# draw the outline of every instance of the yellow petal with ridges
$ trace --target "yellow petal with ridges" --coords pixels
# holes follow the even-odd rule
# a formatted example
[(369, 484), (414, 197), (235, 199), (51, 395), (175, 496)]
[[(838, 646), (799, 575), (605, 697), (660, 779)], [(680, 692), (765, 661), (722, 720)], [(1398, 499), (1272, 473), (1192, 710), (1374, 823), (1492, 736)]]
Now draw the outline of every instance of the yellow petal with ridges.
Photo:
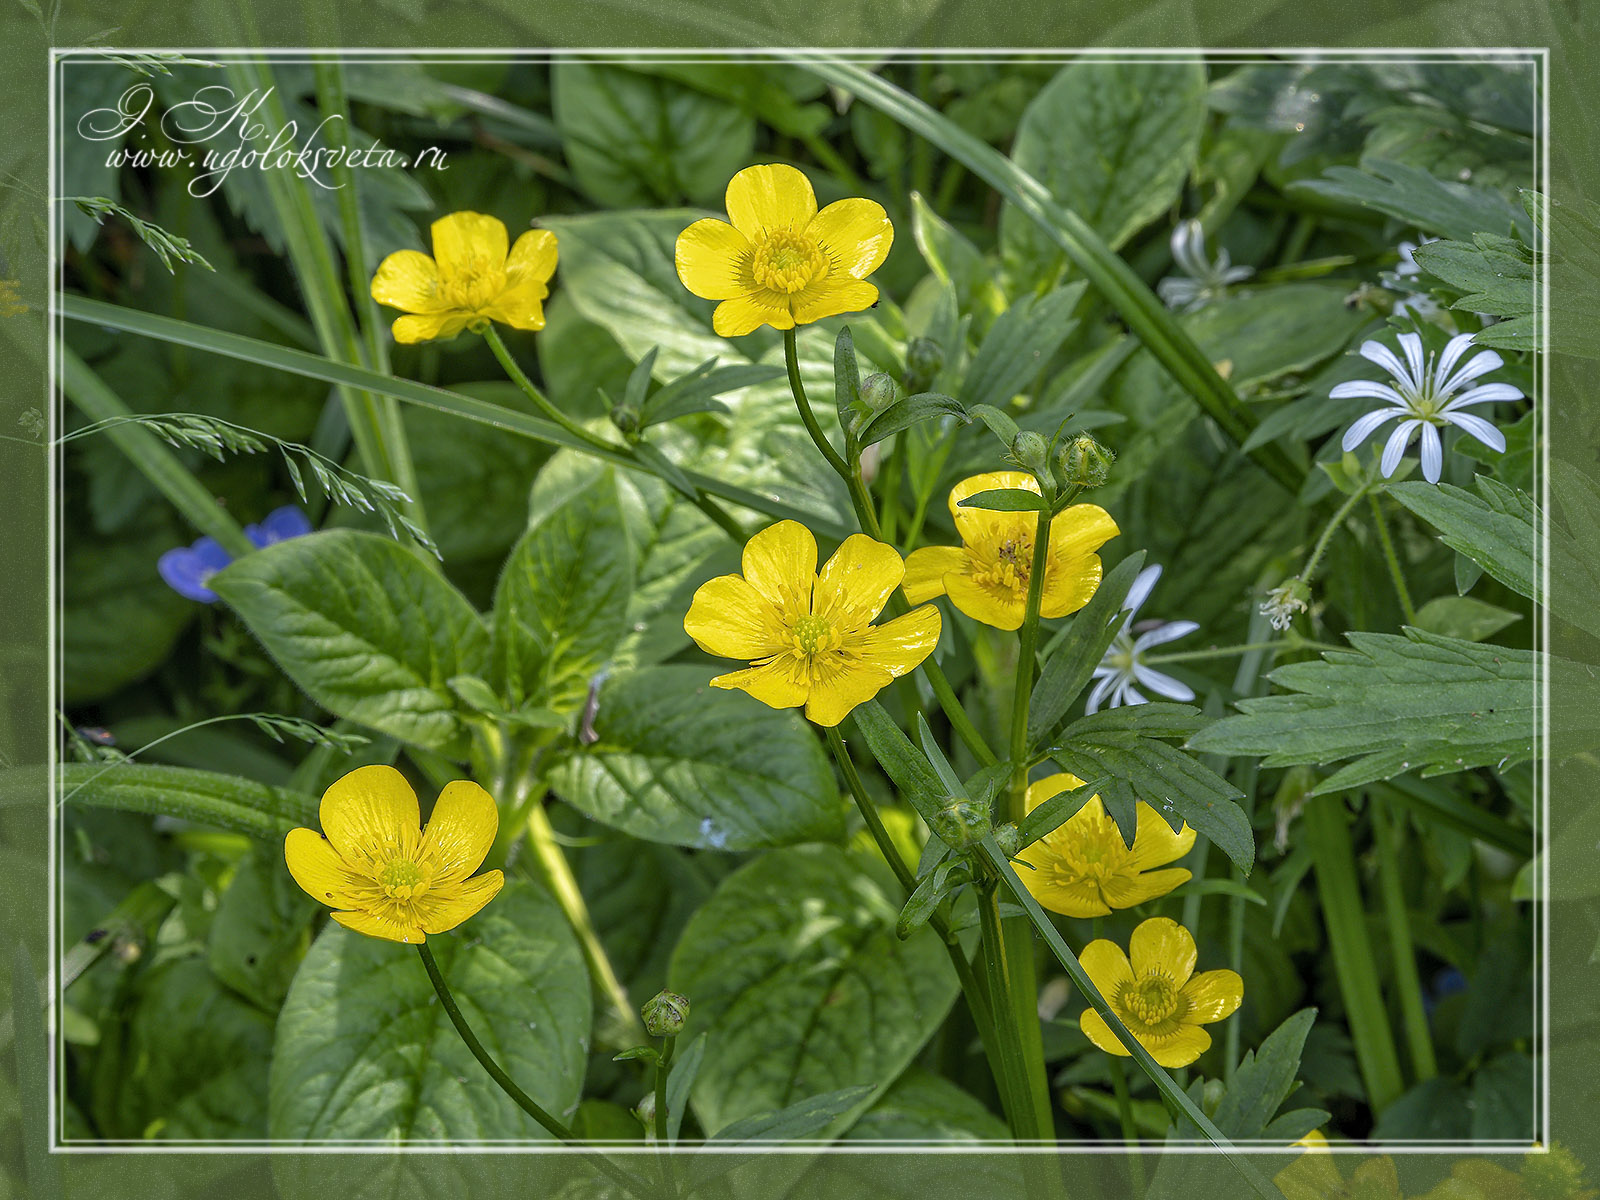
[[(1084, 781), (1071, 773), (1059, 772), (1035, 781), (1028, 786), (1025, 795), (1025, 811), (1030, 812), (1046, 801), (1062, 793), (1082, 786)], [(1098, 798), (1094, 796), (1088, 804), (1098, 804)]]
[(335, 921), (354, 932), (396, 942), (418, 945), (427, 939), (420, 925), (364, 910), (344, 912), (335, 911), (332, 915)]
[(931, 605), (925, 605), (882, 624), (868, 628), (844, 639), (843, 651), (856, 660), (887, 671), (891, 678), (897, 678), (908, 673), (923, 662), (937, 645), (942, 626), (939, 610)]
[(1086, 946), (1080, 956), (1080, 963), (1102, 995), (1111, 1000), (1121, 986), (1134, 980), (1133, 968), (1127, 956), (1116, 943), (1107, 939), (1097, 939)]
[(482, 864), (494, 841), (498, 830), (498, 809), (492, 796), (478, 784), (469, 780), (457, 780), (446, 785), (438, 797), (423, 836), (423, 852), (433, 851), (439, 873), (433, 880), (432, 887), (441, 887), (465, 879)]
[(765, 324), (782, 331), (794, 327), (795, 323), (789, 304), (789, 296), (762, 289), (750, 293), (725, 300), (713, 311), (713, 329), (721, 337), (745, 336)]
[(431, 257), (416, 250), (402, 250), (390, 254), (381, 262), (373, 278), (370, 289), (372, 298), (379, 303), (409, 313), (425, 313), (439, 311), (447, 304), (439, 295), (439, 273), (437, 265)]
[(1243, 988), (1241, 977), (1233, 970), (1219, 969), (1201, 972), (1192, 976), (1183, 988), (1183, 994), (1192, 1006), (1190, 1020), (1203, 1024), (1222, 1020), (1236, 1011), (1242, 1002)]
[(1114, 1055), (1127, 1057), (1132, 1053), (1124, 1047), (1101, 1016), (1091, 1008), (1086, 1007), (1080, 1017), (1080, 1029), (1091, 1042), (1101, 1050)]
[(1065, 882), (1048, 875), (1043, 852), (1036, 850), (1040, 843), (1036, 843), (1019, 854), (1019, 861), (1035, 864), (1036, 870), (1018, 870), (1019, 877), (1040, 905), (1062, 915), (1078, 918), (1089, 918), (1108, 915), (1112, 911), (1102, 897), (1100, 887), (1091, 881), (1081, 879)]
[(884, 208), (873, 200), (849, 197), (824, 207), (809, 223), (806, 233), (820, 244), (837, 270), (862, 280), (885, 262), (893, 241), (893, 227)]
[(831, 274), (791, 297), (791, 317), (796, 325), (811, 323), (835, 315), (866, 311), (877, 303), (880, 293), (875, 285), (840, 274)]
[(315, 831), (307, 828), (297, 828), (290, 831), (285, 840), (284, 852), (287, 868), (298, 885), (309, 895), (321, 903), (335, 908), (352, 907), (357, 903), (358, 879), (326, 839)]
[(733, 226), (748, 239), (755, 241), (765, 232), (781, 229), (799, 231), (807, 226), (817, 211), (814, 191), (807, 177), (796, 168), (783, 164), (749, 166), (736, 174), (730, 182), (725, 193), (725, 203)]
[(1098, 556), (1064, 558), (1056, 555), (1053, 545), (1046, 565), (1045, 584), (1041, 595), (1040, 612), (1042, 617), (1052, 619), (1071, 614), (1085, 606), (1097, 590), (1103, 575), (1103, 564)]
[(761, 702), (778, 709), (798, 707), (806, 702), (810, 689), (810, 683), (798, 659), (785, 655), (768, 664), (722, 675), (710, 680), (711, 685), (717, 688), (742, 690)]
[(394, 852), (409, 856), (421, 840), (418, 798), (402, 773), (388, 765), (369, 765), (344, 774), (325, 791), (320, 804), (320, 821), (325, 835), (338, 855), (353, 862), (369, 857), (384, 861)]
[(1180, 987), (1188, 981), (1194, 969), (1197, 953), (1194, 940), (1188, 929), (1168, 918), (1158, 917), (1144, 921), (1134, 931), (1129, 942), (1129, 957), (1134, 973), (1140, 977), (1158, 971), (1165, 973)]
[(1001, 630), (1015, 630), (1021, 627), (1026, 608), (1026, 596), (1020, 592), (1004, 592), (977, 582), (965, 573), (946, 576), (947, 594), (957, 609), (973, 619)]
[(777, 654), (790, 646), (790, 634), (782, 623), (780, 610), (741, 575), (727, 575), (711, 579), (697, 589), (684, 620), (684, 629), (702, 650), (717, 656), (753, 660)]
[(1132, 851), (1132, 865), (1141, 870), (1166, 864), (1181, 858), (1191, 850), (1196, 839), (1196, 832), (1184, 822), (1179, 831), (1174, 831), (1154, 808), (1140, 800), (1137, 807), (1137, 831)]
[(398, 318), (393, 324), (392, 331), (396, 342), (403, 344), (415, 344), (432, 340), (442, 340), (456, 336), (475, 318), (471, 315), (457, 309), (433, 314), (409, 315)]
[(749, 240), (730, 224), (712, 217), (693, 223), (678, 236), (675, 251), (675, 264), (679, 279), (690, 292), (705, 299), (728, 300), (757, 290), (748, 268), (751, 246)]
[(441, 278), (448, 282), (471, 274), (486, 279), (504, 280), (508, 257), (509, 239), (505, 224), (496, 217), (469, 211), (450, 213), (433, 222), (431, 228), (433, 252)]
[(542, 302), (548, 295), (548, 288), (543, 282), (530, 278), (520, 285), (501, 292), (492, 302), (478, 310), (477, 315), (525, 331), (537, 332), (544, 329), (546, 322)]
[(443, 889), (431, 890), (417, 901), (415, 906), (424, 931), (429, 934), (440, 934), (456, 927), (477, 913), (495, 897), (503, 887), (504, 877), (500, 870), (491, 870), (479, 876)]
[(1018, 489), (1039, 493), (1039, 485), (1031, 475), (1016, 470), (984, 473), (969, 477), (956, 484), (949, 493), (948, 506), (964, 545), (985, 549), (985, 559), (993, 559), (997, 547), (1004, 541), (1025, 542), (1031, 546), (1036, 525), (1036, 514), (1029, 512), (1001, 512), (977, 508), (961, 508), (961, 501), (987, 490)]
[(856, 707), (872, 698), (895, 677), (888, 669), (870, 661), (835, 655), (813, 663), (813, 676), (805, 714), (808, 719), (824, 727), (835, 727)]
[(755, 590), (771, 602), (787, 617), (795, 614), (804, 615), (810, 612), (818, 555), (815, 538), (805, 526), (793, 520), (782, 520), (760, 531), (747, 542), (742, 555), (742, 574)]
[(516, 289), (530, 282), (547, 283), (555, 271), (558, 260), (558, 245), (556, 235), (550, 230), (530, 230), (521, 234), (513, 245), (506, 262), (506, 279), (508, 289)]
[(1168, 1069), (1177, 1069), (1191, 1065), (1211, 1046), (1212, 1040), (1208, 1032), (1196, 1025), (1182, 1025), (1171, 1033), (1160, 1037), (1138, 1038), (1158, 1064)]
[(862, 534), (853, 534), (844, 540), (819, 573), (813, 595), (811, 612), (826, 619), (841, 633), (862, 629), (876, 617), (905, 576), (905, 564), (893, 547)]
[(1100, 890), (1105, 902), (1113, 908), (1122, 909), (1135, 907), (1165, 895), (1191, 878), (1191, 872), (1183, 868), (1171, 868), (1143, 872), (1112, 875), (1101, 883)]
[(905, 577), (901, 587), (909, 604), (921, 604), (947, 592), (946, 576), (966, 569), (968, 558), (966, 551), (960, 547), (932, 546), (913, 551), (905, 560)]

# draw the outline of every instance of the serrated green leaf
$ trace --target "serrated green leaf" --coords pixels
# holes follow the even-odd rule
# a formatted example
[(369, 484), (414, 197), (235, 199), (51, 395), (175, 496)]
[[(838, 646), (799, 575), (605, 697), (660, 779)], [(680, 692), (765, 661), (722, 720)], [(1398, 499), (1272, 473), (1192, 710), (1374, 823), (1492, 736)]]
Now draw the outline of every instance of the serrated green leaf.
[(1417, 611), (1416, 626), (1425, 631), (1476, 642), (1485, 641), (1501, 630), (1521, 619), (1520, 614), (1466, 596), (1442, 596), (1429, 601)]
[(1055, 649), (1045, 663), (1030, 700), (1028, 738), (1030, 747), (1047, 740), (1065, 716), (1068, 708), (1085, 687), (1124, 623), (1123, 604), (1144, 563), (1143, 550), (1133, 553), (1103, 578), (1088, 604), (1075, 615), (1065, 641)]
[[(272, 1139), (286, 1142), (548, 1140), (550, 1136), (492, 1082), (469, 1052), (442, 1009), (414, 948), (356, 934), (330, 922), (307, 955), (278, 1019), (271, 1071), (270, 1128)], [(512, 879), (492, 902), (459, 931), (430, 938), (429, 945), (463, 1013), (506, 1071), (543, 1107), (559, 1116), (575, 1106), (581, 1093), (590, 1031), (591, 997), (581, 951), (559, 906), (539, 885)]]
[(1290, 694), (1239, 700), (1241, 715), (1225, 717), (1192, 737), (1189, 748), (1207, 753), (1262, 756), (1263, 765), (1329, 764), (1352, 758), (1357, 759), (1321, 782), (1313, 795), (1341, 791), (1417, 769), (1431, 775), (1524, 761), (1532, 756), (1536, 716), (1535, 659), (1533, 652), (1480, 644), (1409, 629), (1404, 636), (1368, 633), (1348, 634), (1353, 650), (1324, 652), (1323, 660), (1280, 667), (1267, 677)]
[(745, 1113), (775, 1110), (843, 1087), (884, 1087), (898, 1075), (941, 1022), (956, 993), (956, 980), (937, 938), (927, 929), (902, 942), (895, 933), (898, 887), (882, 862), (823, 845), (772, 851), (730, 875), (690, 923), (673, 957), (671, 987), (693, 998), (696, 1020), (713, 1030), (692, 1096), (701, 1126), (714, 1136)]
[(1538, 511), (1532, 500), (1525, 494), (1480, 474), (1475, 480), (1479, 497), (1453, 485), (1416, 482), (1392, 484), (1388, 489), (1395, 499), (1440, 531), (1442, 542), (1480, 564), (1492, 577), (1521, 594), (1540, 602), (1533, 553), (1538, 541)]
[(327, 711), (425, 749), (458, 756), (466, 752), (466, 734), (448, 680), (458, 675), (486, 673), (489, 641), (480, 618), (466, 598), (412, 552), (386, 537), (333, 529), (270, 545), (235, 562), (210, 579), (210, 586), (236, 612), (291, 680)]
[(606, 471), (532, 526), (510, 554), (496, 590), (491, 653), (496, 687), (513, 708), (530, 701), (561, 711), (574, 711), (585, 701), (591, 680), (609, 661), (623, 635), (632, 588), (635, 553), (623, 515), (613, 470)]
[(1290, 195), (1301, 189), (1323, 197), (1371, 208), (1399, 219), (1428, 233), (1469, 243), (1480, 231), (1502, 236), (1514, 231), (1525, 241), (1532, 241), (1533, 227), (1528, 215), (1495, 192), (1461, 183), (1441, 181), (1423, 169), (1400, 163), (1373, 159), (1364, 162), (1361, 169), (1344, 166), (1329, 167), (1322, 179), (1301, 181), (1290, 185)]
[(550, 784), (563, 799), (595, 820), (648, 840), (705, 849), (740, 850), (844, 838), (844, 810), (827, 757), (798, 715), (769, 708), (739, 692), (709, 688), (703, 668), (667, 665), (617, 675), (601, 689), (593, 745), (576, 747), (550, 769)]
[(1454, 309), (1503, 317), (1524, 316), (1535, 312), (1537, 293), (1532, 250), (1517, 239), (1480, 232), (1470, 242), (1440, 240), (1417, 246), (1414, 260), (1427, 272), (1461, 295), (1449, 306)]
[(1317, 1009), (1307, 1007), (1289, 1017), (1253, 1051), (1246, 1051), (1213, 1115), (1213, 1120), (1222, 1132), (1235, 1140), (1246, 1141), (1260, 1138), (1285, 1100), (1295, 1088), (1305, 1040), (1317, 1015)]

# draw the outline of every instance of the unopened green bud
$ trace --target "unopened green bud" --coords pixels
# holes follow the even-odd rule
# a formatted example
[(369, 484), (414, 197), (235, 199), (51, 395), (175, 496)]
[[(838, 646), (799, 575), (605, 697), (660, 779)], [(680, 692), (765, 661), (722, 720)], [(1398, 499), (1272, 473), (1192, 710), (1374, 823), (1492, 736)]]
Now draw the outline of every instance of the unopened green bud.
[(993, 829), (997, 846), (1007, 858), (1015, 857), (1021, 848), (1021, 840), (1019, 828), (1014, 823), (1005, 823)]
[(968, 849), (982, 841), (991, 831), (991, 818), (987, 807), (963, 797), (951, 797), (934, 816), (933, 831), (944, 843), (956, 849)]
[(873, 412), (881, 412), (890, 406), (896, 399), (896, 386), (894, 381), (889, 375), (882, 373), (869, 374), (862, 382), (860, 392), (861, 398)]
[(639, 430), (640, 416), (638, 410), (631, 405), (625, 404), (618, 404), (611, 410), (611, 419), (620, 431), (626, 435), (631, 435)]
[(1044, 474), (1048, 468), (1047, 462), (1049, 447), (1045, 438), (1039, 433), (1024, 429), (1016, 435), (1012, 442), (1011, 453), (1013, 460), (1025, 470), (1036, 475)]
[(924, 338), (913, 338), (907, 346), (905, 383), (908, 390), (913, 393), (927, 390), (944, 365), (945, 356), (943, 349), (937, 342)]
[(646, 1002), (641, 1009), (641, 1014), (646, 1030), (652, 1037), (675, 1037), (684, 1029), (690, 1012), (690, 1000), (681, 994), (663, 990)]
[(633, 1115), (642, 1123), (647, 1131), (653, 1130), (656, 1107), (655, 1094), (651, 1092), (645, 1094), (633, 1111)]
[(1063, 447), (1057, 457), (1063, 487), (1094, 488), (1105, 485), (1116, 456), (1088, 433), (1075, 435)]

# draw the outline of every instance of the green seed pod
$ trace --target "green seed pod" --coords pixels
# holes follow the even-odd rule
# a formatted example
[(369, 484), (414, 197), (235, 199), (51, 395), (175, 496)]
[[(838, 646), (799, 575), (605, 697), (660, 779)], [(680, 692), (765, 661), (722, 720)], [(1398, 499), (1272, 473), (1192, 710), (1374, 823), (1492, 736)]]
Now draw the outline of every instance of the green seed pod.
[(934, 817), (933, 832), (948, 845), (956, 849), (968, 849), (978, 844), (991, 832), (991, 820), (987, 807), (963, 797), (950, 797)]
[(862, 399), (873, 412), (881, 412), (890, 406), (896, 399), (896, 386), (894, 381), (889, 375), (882, 373), (875, 373), (867, 376), (862, 382), (860, 392)]
[(1067, 487), (1094, 488), (1102, 486), (1106, 481), (1116, 456), (1088, 433), (1075, 436), (1063, 446), (1058, 456), (1062, 484)]
[(927, 390), (944, 365), (945, 356), (942, 348), (938, 343), (926, 338), (913, 338), (907, 346), (905, 384), (909, 392), (915, 393)]
[(613, 422), (622, 433), (630, 436), (638, 431), (640, 422), (640, 412), (630, 404), (619, 403), (612, 410), (610, 415)]
[(1021, 848), (1020, 832), (1017, 825), (1008, 822), (996, 827), (994, 831), (995, 840), (1002, 853), (1008, 858), (1014, 857)]
[(647, 1131), (653, 1131), (656, 1108), (655, 1094), (651, 1092), (645, 1094), (633, 1111), (633, 1115), (641, 1122)]
[(1036, 476), (1043, 475), (1048, 471), (1048, 442), (1040, 433), (1023, 429), (1015, 436), (1011, 449), (1011, 455), (1015, 462), (1025, 470)]
[(690, 1000), (681, 994), (663, 990), (642, 1005), (641, 1014), (646, 1030), (652, 1037), (675, 1037), (684, 1029), (690, 1012)]

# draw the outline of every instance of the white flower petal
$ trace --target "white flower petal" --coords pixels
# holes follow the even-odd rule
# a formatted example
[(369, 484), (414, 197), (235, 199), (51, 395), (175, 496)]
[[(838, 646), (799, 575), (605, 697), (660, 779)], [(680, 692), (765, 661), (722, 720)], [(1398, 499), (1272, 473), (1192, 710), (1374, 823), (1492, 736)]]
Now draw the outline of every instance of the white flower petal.
[(1412, 435), (1423, 422), (1416, 420), (1409, 420), (1401, 423), (1390, 435), (1384, 449), (1380, 464), (1380, 472), (1386, 478), (1391, 477), (1397, 468)]
[(1342, 439), (1342, 448), (1348, 452), (1356, 450), (1382, 425), (1392, 419), (1406, 415), (1408, 410), (1401, 408), (1378, 409), (1363, 416), (1353, 423)]
[(1425, 359), (1421, 337), (1414, 333), (1401, 333), (1398, 339), (1410, 370), (1410, 378), (1417, 390), (1421, 390), (1425, 377)]
[(1443, 418), (1484, 444), (1497, 451), (1504, 452), (1506, 447), (1505, 438), (1499, 429), (1484, 419), (1471, 414), (1455, 412), (1441, 414)]
[(1177, 701), (1186, 701), (1194, 699), (1195, 693), (1188, 686), (1169, 676), (1135, 663), (1134, 674), (1138, 681), (1150, 690), (1169, 699)]
[(1097, 712), (1109, 693), (1116, 687), (1120, 686), (1121, 672), (1105, 676), (1091, 691), (1085, 704), (1085, 715), (1091, 715)]
[(1129, 621), (1136, 615), (1162, 574), (1162, 567), (1158, 564), (1153, 564), (1141, 570), (1130, 589), (1122, 607), (1130, 614)]
[(1491, 383), (1474, 388), (1452, 399), (1442, 407), (1441, 412), (1452, 412), (1470, 405), (1494, 402), (1506, 402), (1524, 399), (1523, 393), (1513, 385), (1502, 383)]
[(1436, 396), (1443, 397), (1472, 380), (1503, 366), (1503, 360), (1499, 354), (1491, 350), (1481, 350), (1436, 387), (1435, 392)]
[(1423, 474), (1429, 483), (1438, 483), (1442, 468), (1442, 448), (1440, 436), (1437, 427), (1431, 424), (1423, 424), (1420, 441), (1420, 455)]
[(1374, 363), (1390, 374), (1397, 382), (1413, 391), (1416, 390), (1414, 382), (1409, 379), (1409, 374), (1404, 364), (1391, 350), (1380, 342), (1370, 340), (1363, 343), (1359, 350), (1361, 356)]
[(1330, 399), (1365, 398), (1378, 399), (1402, 408), (1406, 406), (1406, 402), (1392, 386), (1380, 382), (1365, 380), (1356, 380), (1340, 383), (1329, 390)]
[(1453, 336), (1446, 345), (1434, 367), (1433, 378), (1437, 385), (1447, 381), (1462, 356), (1473, 344), (1473, 336), (1470, 332)]
[(1119, 696), (1114, 699), (1112, 706), (1134, 705), (1148, 703), (1147, 698), (1134, 687), (1131, 681), (1126, 681), (1119, 690)]
[(1136, 655), (1155, 646), (1176, 640), (1196, 631), (1199, 627), (1198, 623), (1191, 621), (1171, 621), (1162, 624), (1141, 634), (1134, 642), (1133, 649)]

